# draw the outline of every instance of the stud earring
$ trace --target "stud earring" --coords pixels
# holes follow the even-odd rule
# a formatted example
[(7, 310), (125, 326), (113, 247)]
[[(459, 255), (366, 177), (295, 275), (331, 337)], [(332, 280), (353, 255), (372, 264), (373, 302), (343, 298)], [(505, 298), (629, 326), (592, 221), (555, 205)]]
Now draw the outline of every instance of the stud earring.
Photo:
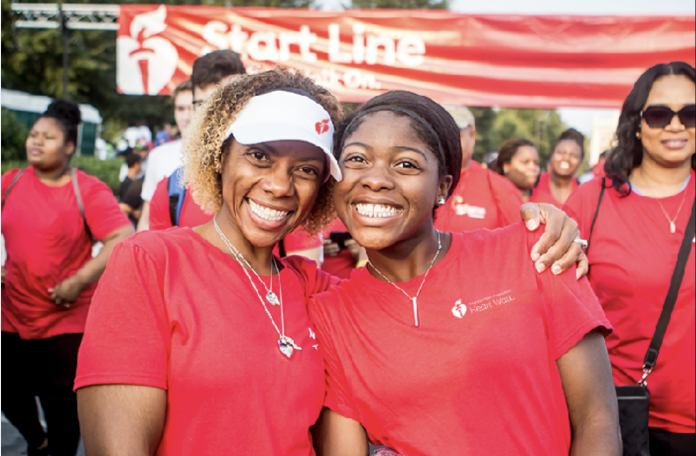
[(443, 197), (439, 197), (437, 202), (439, 207), (445, 204), (446, 203), (446, 199)]
[(642, 137), (642, 135), (640, 131), (638, 132), (636, 132), (636, 137), (640, 140)]

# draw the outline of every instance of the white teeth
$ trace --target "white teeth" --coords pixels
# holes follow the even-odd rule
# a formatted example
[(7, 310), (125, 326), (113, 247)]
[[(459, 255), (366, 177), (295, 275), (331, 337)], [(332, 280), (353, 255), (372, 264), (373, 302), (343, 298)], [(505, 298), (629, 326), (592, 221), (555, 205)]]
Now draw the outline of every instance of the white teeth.
[(563, 169), (568, 169), (570, 168), (570, 164), (567, 162), (561, 162), (560, 164), (560, 168)]
[(264, 206), (262, 206), (249, 199), (248, 202), (252, 212), (261, 218), (265, 220), (272, 221), (278, 221), (283, 219), (287, 217), (289, 213), (288, 211), (283, 212), (274, 210)]
[(381, 217), (389, 217), (397, 215), (402, 211), (394, 207), (385, 205), (377, 204), (358, 204), (355, 205), (357, 212), (361, 215), (374, 218)]

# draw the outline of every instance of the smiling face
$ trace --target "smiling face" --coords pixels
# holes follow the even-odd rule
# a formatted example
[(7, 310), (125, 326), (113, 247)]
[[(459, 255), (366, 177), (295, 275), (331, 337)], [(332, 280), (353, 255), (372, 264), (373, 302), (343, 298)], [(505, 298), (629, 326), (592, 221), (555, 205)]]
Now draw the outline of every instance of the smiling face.
[(524, 145), (519, 147), (509, 163), (503, 164), (504, 175), (520, 190), (528, 190), (534, 187), (540, 172), (539, 156), (536, 147)]
[(550, 158), (550, 171), (557, 176), (566, 177), (573, 177), (575, 174), (582, 160), (582, 150), (579, 144), (575, 141), (570, 139), (566, 139), (557, 144), (551, 157)]
[[(655, 162), (664, 167), (673, 167), (680, 166), (691, 159), (696, 149), (695, 136), (696, 128), (684, 128), (678, 116), (674, 116), (670, 124), (663, 128), (651, 128), (645, 120), (641, 120), (641, 131), (644, 157)], [(687, 105), (693, 105), (696, 97), (696, 87), (693, 81), (682, 75), (672, 75), (659, 78), (654, 83), (643, 110), (651, 106), (666, 106), (677, 112)]]
[(439, 177), (439, 160), (412, 127), (410, 118), (396, 115), (388, 110), (364, 116), (361, 124), (350, 136), (346, 137), (340, 159), (343, 180), (334, 187), (334, 201), (337, 213), (355, 240), (366, 249), (381, 250), (402, 241), (417, 239), (420, 235), (427, 236), (433, 230), (433, 210), (439, 197), (446, 197), (452, 181), (452, 176)]
[(304, 221), (310, 213), (315, 202), (324, 179), (326, 161), (324, 152), (316, 146), (300, 141), (275, 141), (252, 145), (243, 145), (233, 140), (223, 161), (222, 182), (223, 211), (228, 211), (234, 224), (251, 244), (260, 247), (269, 247), (274, 245)]
[(65, 133), (58, 121), (52, 118), (47, 117), (43, 117), (38, 119), (33, 126), (25, 143), (28, 163), (36, 168), (45, 170), (58, 168), (66, 166), (75, 147), (72, 142), (66, 142)]

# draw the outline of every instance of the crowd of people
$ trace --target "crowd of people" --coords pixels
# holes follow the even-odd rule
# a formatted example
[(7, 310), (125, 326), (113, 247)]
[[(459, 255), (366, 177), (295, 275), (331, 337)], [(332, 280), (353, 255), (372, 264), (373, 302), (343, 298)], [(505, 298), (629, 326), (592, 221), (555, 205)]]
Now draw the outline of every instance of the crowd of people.
[[(469, 109), (396, 90), (373, 98), (346, 117), (336, 97), (305, 76), (278, 68), (249, 75), (235, 51), (216, 51), (195, 60), (191, 77), (172, 92), (175, 125), (147, 138), (142, 125), (130, 125), (118, 201), (103, 183), (70, 167), (80, 117), (74, 104), (57, 100), (34, 125), (27, 140), (28, 167), (2, 175), (2, 229), (8, 256), (2, 271), (2, 412), (27, 440), (29, 455), (74, 455), (81, 435), (88, 455), (246, 454), (364, 456), (374, 444), (400, 455), (477, 454), (622, 455), (622, 439), (615, 386), (635, 385), (649, 375), (651, 455), (692, 456), (696, 447), (694, 249), (676, 261), (693, 236), (696, 135), (694, 68), (681, 62), (657, 65), (643, 73), (623, 106), (615, 148), (605, 153), (591, 180), (580, 185), (577, 174), (585, 157), (584, 136), (572, 127), (558, 136), (543, 174), (537, 146), (527, 138), (508, 138), (486, 168), (472, 159), (476, 138), (476, 119)], [(658, 360), (646, 370), (643, 363), (677, 267), (684, 270)], [(40, 426), (35, 396), (39, 398), (48, 429)], [(97, 257), (90, 254), (94, 241), (105, 243)]]

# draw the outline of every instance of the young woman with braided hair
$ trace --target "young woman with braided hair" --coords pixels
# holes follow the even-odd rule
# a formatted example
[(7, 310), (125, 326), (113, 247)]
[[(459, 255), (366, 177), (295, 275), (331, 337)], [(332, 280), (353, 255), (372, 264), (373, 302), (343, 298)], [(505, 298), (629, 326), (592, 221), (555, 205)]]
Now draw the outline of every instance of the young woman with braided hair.
[(453, 455), (488, 455), (619, 456), (621, 445), (615, 392), (611, 380), (611, 370), (603, 337), (611, 328), (585, 277), (578, 281), (573, 271), (555, 274), (548, 270), (539, 275), (528, 258), (541, 233), (529, 233), (521, 222), (500, 230), (457, 233), (438, 232), (432, 216), (457, 184), (462, 156), (458, 127), (444, 109), (430, 99), (409, 92), (390, 92), (372, 99), (348, 118), (338, 134), (337, 155), (344, 179), (334, 187), (334, 203), (338, 215), (351, 235), (368, 252), (368, 266), (355, 271), (350, 279), (311, 299), (309, 307), (325, 362), (327, 377), (326, 408), (316, 429), (317, 453), (321, 456), (361, 456), (367, 453), (368, 440), (408, 456)]

